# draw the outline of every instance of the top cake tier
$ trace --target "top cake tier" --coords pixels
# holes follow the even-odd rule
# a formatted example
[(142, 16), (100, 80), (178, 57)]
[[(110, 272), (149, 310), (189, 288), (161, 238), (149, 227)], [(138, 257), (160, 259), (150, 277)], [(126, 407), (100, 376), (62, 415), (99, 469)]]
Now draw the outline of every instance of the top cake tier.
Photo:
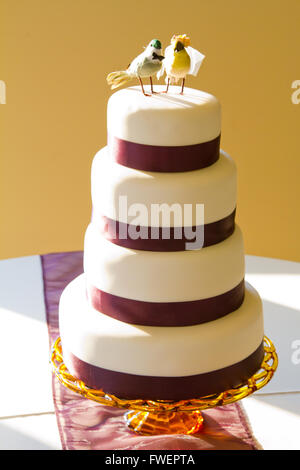
[(132, 87), (121, 90), (113, 94), (108, 101), (107, 119), (108, 135), (108, 145), (112, 158), (119, 163), (132, 168), (148, 171), (159, 171), (164, 172), (187, 171), (206, 167), (214, 163), (219, 157), (221, 122), (221, 109), (220, 104), (216, 97), (208, 93), (190, 88), (185, 89), (184, 95), (178, 94), (178, 87), (170, 87), (168, 94), (161, 93), (165, 87), (156, 85), (157, 94), (147, 97), (142, 94), (139, 87)]

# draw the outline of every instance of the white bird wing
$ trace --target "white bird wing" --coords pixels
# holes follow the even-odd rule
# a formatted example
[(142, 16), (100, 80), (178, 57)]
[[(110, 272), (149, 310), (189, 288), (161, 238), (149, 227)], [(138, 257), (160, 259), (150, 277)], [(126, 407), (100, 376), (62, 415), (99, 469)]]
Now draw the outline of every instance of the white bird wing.
[(165, 70), (164, 65), (162, 60), (162, 64), (160, 69), (157, 74), (157, 79), (159, 80), (164, 74)]
[(174, 49), (172, 45), (170, 45), (165, 49), (164, 54), (165, 59), (162, 60), (162, 66), (158, 73), (157, 74), (157, 79), (159, 79), (163, 76), (166, 69), (165, 64), (167, 60), (168, 63), (168, 58), (170, 58), (170, 56), (173, 56), (173, 51)]
[(197, 75), (200, 67), (205, 57), (204, 55), (197, 50), (189, 46), (185, 48), (190, 57), (191, 62), (190, 69), (188, 73), (195, 76)]
[(134, 58), (130, 64), (130, 65), (127, 70), (130, 74), (137, 75), (138, 69), (141, 65), (143, 62), (145, 58), (145, 53), (143, 52), (136, 57)]

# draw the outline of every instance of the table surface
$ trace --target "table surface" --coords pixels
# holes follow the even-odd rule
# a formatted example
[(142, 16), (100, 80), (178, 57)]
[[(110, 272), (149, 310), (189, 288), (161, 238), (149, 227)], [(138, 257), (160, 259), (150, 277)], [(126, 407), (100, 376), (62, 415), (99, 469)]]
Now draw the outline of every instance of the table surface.
[[(0, 449), (56, 450), (61, 448), (52, 398), (51, 371), (49, 360), (49, 348), (44, 299), (41, 262), (40, 256), (30, 256), (0, 261), (0, 352), (2, 360), (2, 373), (6, 386), (1, 386), (0, 413)], [(300, 381), (299, 377), (300, 356), (295, 369), (296, 374), (292, 374), (288, 377), (289, 385), (285, 388), (274, 378), (274, 386), (265, 389), (243, 400), (242, 404), (246, 412), (255, 437), (265, 450), (278, 449), (300, 449)], [(299, 293), (300, 263), (246, 255), (246, 279), (254, 285), (260, 293), (264, 304), (264, 312), (270, 324), (270, 315), (276, 319), (277, 329), (284, 325), (287, 311), (292, 319), (292, 325), (300, 324), (300, 298)], [(286, 367), (283, 365), (279, 377), (283, 381)], [(288, 331), (282, 327), (282, 335), (286, 335)], [(299, 346), (300, 350), (300, 331), (298, 330)]]

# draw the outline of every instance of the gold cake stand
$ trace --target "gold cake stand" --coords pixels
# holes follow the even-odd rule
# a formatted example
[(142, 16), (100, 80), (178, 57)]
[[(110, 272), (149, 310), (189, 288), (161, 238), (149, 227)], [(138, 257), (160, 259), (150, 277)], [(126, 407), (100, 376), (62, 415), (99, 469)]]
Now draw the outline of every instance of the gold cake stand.
[(272, 378), (277, 368), (278, 360), (275, 348), (271, 340), (264, 336), (264, 357), (260, 369), (243, 385), (217, 394), (191, 399), (177, 401), (136, 399), (132, 400), (119, 398), (113, 395), (107, 394), (103, 390), (90, 388), (83, 382), (70, 374), (63, 360), (62, 350), (60, 337), (57, 338), (52, 347), (51, 354), (51, 362), (54, 373), (60, 382), (69, 389), (91, 400), (103, 405), (129, 410), (124, 415), (126, 423), (131, 430), (144, 435), (167, 434), (193, 434), (199, 432), (203, 426), (204, 420), (202, 410), (233, 403), (246, 397), (265, 386)]

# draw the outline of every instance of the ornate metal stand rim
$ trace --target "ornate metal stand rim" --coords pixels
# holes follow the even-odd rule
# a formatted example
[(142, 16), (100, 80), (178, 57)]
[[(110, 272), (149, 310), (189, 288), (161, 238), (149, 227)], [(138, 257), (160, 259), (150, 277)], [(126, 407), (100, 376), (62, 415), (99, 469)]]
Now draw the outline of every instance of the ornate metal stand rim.
[(51, 361), (53, 372), (61, 383), (71, 390), (87, 398), (104, 405), (126, 409), (154, 413), (181, 411), (182, 412), (194, 412), (225, 405), (238, 401), (248, 396), (264, 387), (272, 378), (277, 368), (278, 362), (277, 354), (274, 345), (270, 339), (264, 336), (264, 357), (260, 369), (244, 384), (236, 388), (230, 389), (217, 394), (192, 399), (176, 401), (136, 399), (135, 400), (123, 399), (107, 393), (100, 389), (91, 389), (83, 382), (70, 374), (64, 362), (62, 352), (60, 337), (57, 338), (52, 347), (51, 352)]

